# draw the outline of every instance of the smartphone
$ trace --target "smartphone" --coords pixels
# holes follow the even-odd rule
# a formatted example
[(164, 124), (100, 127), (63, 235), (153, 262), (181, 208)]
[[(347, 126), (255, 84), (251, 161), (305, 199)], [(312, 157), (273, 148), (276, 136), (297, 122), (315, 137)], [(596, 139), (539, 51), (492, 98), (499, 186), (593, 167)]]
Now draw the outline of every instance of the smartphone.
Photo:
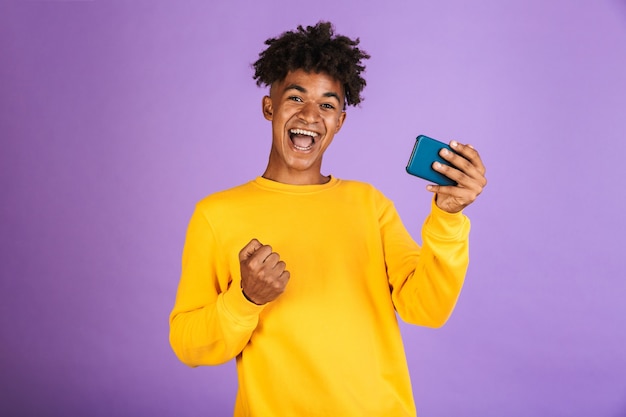
[(432, 166), (435, 161), (451, 166), (451, 164), (443, 159), (439, 154), (441, 149), (446, 148), (452, 152), (454, 151), (447, 144), (424, 135), (419, 135), (416, 139), (410, 158), (406, 167), (406, 171), (410, 174), (440, 185), (457, 185), (457, 183), (451, 179), (434, 170)]

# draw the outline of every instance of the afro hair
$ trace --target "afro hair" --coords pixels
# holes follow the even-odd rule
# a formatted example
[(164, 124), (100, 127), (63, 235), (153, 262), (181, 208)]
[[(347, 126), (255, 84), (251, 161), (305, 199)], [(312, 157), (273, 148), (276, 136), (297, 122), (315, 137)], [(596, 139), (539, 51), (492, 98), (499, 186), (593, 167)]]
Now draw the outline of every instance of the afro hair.
[(361, 93), (366, 84), (365, 79), (360, 74), (366, 69), (361, 61), (371, 57), (358, 47), (360, 39), (353, 40), (345, 36), (335, 35), (333, 25), (328, 22), (320, 22), (313, 26), (298, 26), (296, 31), (288, 31), (276, 38), (271, 38), (265, 41), (267, 48), (259, 54), (259, 58), (253, 65), (255, 71), (254, 78), (258, 86), (271, 86), (274, 82), (283, 80), (289, 72), (301, 69), (307, 72), (326, 73), (340, 82), (344, 90), (346, 104), (356, 106), (362, 101)]

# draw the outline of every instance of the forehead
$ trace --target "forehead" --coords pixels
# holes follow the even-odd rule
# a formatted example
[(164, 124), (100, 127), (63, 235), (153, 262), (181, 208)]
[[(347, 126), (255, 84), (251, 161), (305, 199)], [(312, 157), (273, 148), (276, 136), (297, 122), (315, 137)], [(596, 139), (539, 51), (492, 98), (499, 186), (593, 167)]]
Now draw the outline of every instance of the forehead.
[(279, 81), (272, 85), (272, 89), (276, 89), (279, 95), (290, 89), (295, 88), (304, 90), (303, 92), (319, 95), (328, 95), (329, 92), (343, 98), (343, 89), (340, 81), (326, 73), (322, 72), (318, 73), (312, 72), (307, 72), (301, 69), (288, 72), (286, 76), (283, 80)]

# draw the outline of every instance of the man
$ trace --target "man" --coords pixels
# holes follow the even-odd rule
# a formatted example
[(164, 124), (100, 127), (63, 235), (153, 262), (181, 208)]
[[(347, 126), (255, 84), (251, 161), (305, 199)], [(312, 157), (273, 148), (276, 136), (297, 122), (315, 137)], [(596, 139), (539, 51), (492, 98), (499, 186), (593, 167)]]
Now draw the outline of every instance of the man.
[(268, 47), (254, 64), (257, 83), (270, 86), (269, 95), (262, 98), (262, 113), (272, 126), (272, 145), (265, 173), (251, 182), (212, 195), (199, 202), (189, 224), (177, 297), (170, 319), (170, 342), (179, 359), (190, 366), (221, 364), (236, 357), (239, 385), (234, 416), (416, 416), (410, 380), (396, 314), (409, 323), (434, 327), (443, 325), (453, 310), (463, 282), (468, 262), (469, 220), (460, 212), (481, 193), (486, 183), (484, 167), (477, 152), (469, 145), (450, 143), (455, 152), (441, 155), (459, 169), (437, 165), (436, 170), (456, 181), (458, 186), (428, 186), (434, 194), (432, 209), (422, 229), (423, 247), (419, 247), (407, 233), (391, 201), (370, 185), (321, 174), (322, 156), (346, 120), (345, 105), (358, 105), (365, 81), (360, 75), (364, 68), (361, 61), (370, 57), (357, 47), (359, 42), (334, 34), (330, 23), (320, 23), (267, 40)]

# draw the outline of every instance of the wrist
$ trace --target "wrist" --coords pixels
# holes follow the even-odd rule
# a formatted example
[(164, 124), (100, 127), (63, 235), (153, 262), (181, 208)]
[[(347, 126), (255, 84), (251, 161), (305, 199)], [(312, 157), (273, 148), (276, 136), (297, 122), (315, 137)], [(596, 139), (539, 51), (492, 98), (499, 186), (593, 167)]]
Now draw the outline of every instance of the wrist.
[(252, 300), (245, 292), (243, 288), (241, 288), (242, 295), (243, 295), (245, 299), (254, 304), (258, 306), (260, 306), (263, 304), (260, 304)]

